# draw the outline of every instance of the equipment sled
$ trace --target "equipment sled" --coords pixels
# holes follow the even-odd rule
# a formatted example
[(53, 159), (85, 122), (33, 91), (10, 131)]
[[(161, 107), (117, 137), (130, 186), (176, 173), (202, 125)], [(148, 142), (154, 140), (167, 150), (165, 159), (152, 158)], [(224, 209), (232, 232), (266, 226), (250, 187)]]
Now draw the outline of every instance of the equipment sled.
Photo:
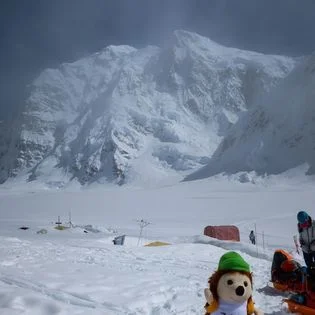
[(290, 312), (302, 315), (315, 315), (315, 265), (308, 268), (302, 266), (297, 262), (293, 258), (290, 254), (283, 250), (276, 250), (274, 254), (271, 272), (271, 278), (274, 288), (280, 291), (284, 292), (286, 291), (291, 293), (288, 298), (284, 299), (288, 306)]
[(279, 291), (286, 292), (284, 291), (293, 292), (301, 292), (303, 289), (303, 269), (301, 265), (293, 259), (293, 257), (287, 252), (280, 249), (275, 251), (273, 258), (272, 266), (271, 271), (271, 281), (275, 289)]
[(308, 274), (306, 277), (304, 283), (303, 281), (303, 286), (300, 292), (290, 295), (289, 298), (288, 298), (284, 300), (288, 305), (289, 310), (294, 313), (297, 313), (303, 315), (315, 315), (315, 295), (314, 278), (312, 274)]
[(286, 302), (288, 306), (289, 311), (293, 313), (297, 313), (301, 315), (315, 315), (315, 308), (313, 308), (303, 304), (300, 304), (297, 302), (288, 298), (289, 299), (284, 299), (284, 302)]

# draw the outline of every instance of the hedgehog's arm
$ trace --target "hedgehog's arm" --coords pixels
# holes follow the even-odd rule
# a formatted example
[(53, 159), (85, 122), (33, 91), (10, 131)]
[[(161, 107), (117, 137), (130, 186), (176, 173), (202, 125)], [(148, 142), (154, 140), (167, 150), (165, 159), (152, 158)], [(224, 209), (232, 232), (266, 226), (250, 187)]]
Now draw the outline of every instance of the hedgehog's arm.
[(251, 296), (248, 300), (247, 309), (247, 314), (250, 315), (264, 315), (262, 311), (256, 308), (252, 298)]
[[(204, 293), (206, 300), (210, 306), (212, 304), (214, 299), (212, 294), (209, 288), (205, 288), (207, 289), (204, 289)], [(258, 315), (260, 315), (259, 313)]]
[(209, 315), (213, 313), (218, 309), (219, 305), (218, 306), (218, 301), (214, 299), (212, 292), (208, 288), (204, 290), (205, 297), (207, 301), (206, 305), (205, 306), (206, 311), (206, 315)]
[(264, 315), (264, 313), (260, 310), (256, 308), (255, 307), (254, 314), (257, 315)]

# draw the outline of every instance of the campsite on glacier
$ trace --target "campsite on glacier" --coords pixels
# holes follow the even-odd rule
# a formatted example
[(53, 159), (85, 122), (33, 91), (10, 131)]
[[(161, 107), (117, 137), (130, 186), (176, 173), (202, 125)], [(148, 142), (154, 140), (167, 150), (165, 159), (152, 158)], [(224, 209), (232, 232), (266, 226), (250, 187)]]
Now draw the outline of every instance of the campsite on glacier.
[[(302, 170), (279, 176), (273, 176), (267, 181), (252, 183), (241, 183), (233, 178), (220, 177), (176, 184), (169, 183), (157, 188), (119, 187), (80, 189), (74, 187), (68, 190), (52, 191), (36, 185), (18, 189), (2, 188), (0, 192), (1, 204), (0, 220), (1, 224), (0, 243), (0, 314), (6, 315), (25, 314), (29, 315), (78, 314), (98, 315), (107, 314), (202, 314), (205, 301), (203, 291), (207, 286), (207, 279), (216, 268), (221, 255), (228, 250), (236, 250), (250, 263), (254, 277), (254, 289), (253, 296), (256, 303), (266, 314), (286, 314), (286, 307), (282, 300), (284, 296), (274, 292), (269, 288), (271, 261), (274, 250), (278, 248), (286, 249), (302, 262), (302, 257), (296, 254), (293, 239), (296, 229), (296, 211), (300, 209), (313, 209), (315, 198), (312, 182), (303, 176), (297, 176)], [(240, 228), (241, 242), (220, 241), (203, 235), (203, 228), (208, 225), (235, 224)], [(70, 210), (73, 227), (65, 230), (54, 229), (58, 214), (66, 226)], [(258, 246), (250, 244), (247, 234), (256, 227)], [(139, 243), (139, 231), (138, 218), (152, 223), (143, 229), (143, 235)], [(126, 238), (123, 246), (115, 246), (112, 241), (116, 236), (124, 234)], [(151, 247), (143, 246), (154, 241), (168, 242), (169, 246)], [(41, 229), (47, 230), (47, 234), (36, 234)], [(20, 226), (28, 226), (29, 230), (20, 230)], [(85, 227), (89, 232), (84, 234)], [(264, 232), (264, 245), (262, 236)]]
[[(222, 254), (229, 250), (238, 251), (251, 265), (254, 278), (253, 298), (256, 304), (267, 315), (287, 314), (284, 296), (269, 287), (272, 257), (275, 249), (281, 248), (291, 252), (298, 261), (303, 262), (294, 245), (293, 236), (297, 234), (296, 213), (303, 209), (314, 216), (314, 98), (314, 55), (298, 58), (262, 54), (222, 46), (195, 33), (176, 30), (165, 47), (147, 47), (139, 49), (128, 46), (110, 46), (90, 56), (43, 71), (30, 85), (23, 109), (13, 124), (0, 124), (0, 311), (0, 315), (72, 315), (203, 314), (205, 301), (203, 291)], [(236, 225), (240, 232), (241, 242), (220, 241), (202, 234), (207, 225)], [(250, 244), (248, 236), (252, 229), (257, 233), (257, 246)], [(126, 240), (122, 246), (113, 245), (114, 238), (124, 235)], [(164, 246), (144, 246), (155, 241), (168, 243)], [(141, 231), (140, 222), (148, 223)]]

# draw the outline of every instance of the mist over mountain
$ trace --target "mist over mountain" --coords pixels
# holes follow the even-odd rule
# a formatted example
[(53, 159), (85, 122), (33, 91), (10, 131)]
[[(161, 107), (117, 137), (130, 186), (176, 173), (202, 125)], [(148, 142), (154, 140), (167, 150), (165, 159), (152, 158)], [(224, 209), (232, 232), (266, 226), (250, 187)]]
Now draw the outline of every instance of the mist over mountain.
[(183, 29), (206, 36), (223, 45), (268, 54), (278, 54), (292, 56), (309, 55), (315, 48), (313, 33), (315, 26), (315, 2), (311, 0), (263, 0), (211, 0), (207, 1), (175, 0), (137, 0), (136, 2), (125, 0), (106, 1), (102, 0), (79, 0), (29, 1), (12, 0), (0, 2), (0, 66), (1, 70), (0, 83), (0, 120), (8, 120), (15, 117), (23, 106), (27, 93), (26, 86), (31, 82), (46, 68), (56, 68), (60, 63), (73, 62), (109, 45), (130, 45), (137, 48), (142, 48), (152, 44), (162, 47), (174, 30)]
[(262, 54), (225, 47), (197, 34), (184, 31), (176, 31), (166, 47), (161, 48), (154, 46), (138, 49), (128, 46), (110, 46), (92, 55), (72, 63), (64, 64), (57, 68), (44, 70), (30, 86), (30, 92), (23, 109), (13, 127), (3, 138), (0, 148), (1, 182), (11, 177), (18, 177), (25, 181), (39, 180), (53, 186), (62, 187), (74, 179), (82, 184), (96, 182), (112, 182), (121, 184), (131, 182), (157, 180), (169, 176), (179, 176), (205, 165), (223, 138), (243, 113), (254, 106), (291, 71), (296, 63), (292, 58)]
[(307, 174), (315, 174), (315, 168), (315, 53), (301, 61), (291, 73), (270, 94), (265, 96), (259, 103), (257, 107), (251, 109), (233, 126), (216, 151), (207, 166), (188, 176), (187, 180), (204, 178), (223, 172), (230, 174), (241, 172), (254, 171), (259, 174), (277, 174), (306, 163), (308, 167)]

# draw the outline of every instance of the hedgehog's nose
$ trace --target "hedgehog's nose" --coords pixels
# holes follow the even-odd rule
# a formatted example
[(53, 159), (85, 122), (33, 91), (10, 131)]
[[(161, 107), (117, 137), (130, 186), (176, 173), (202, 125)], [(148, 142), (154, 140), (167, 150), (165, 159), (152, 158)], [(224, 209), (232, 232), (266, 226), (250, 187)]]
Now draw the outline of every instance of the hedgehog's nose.
[(239, 296), (243, 296), (245, 291), (244, 287), (242, 286), (238, 286), (235, 291), (237, 292), (235, 293)]

